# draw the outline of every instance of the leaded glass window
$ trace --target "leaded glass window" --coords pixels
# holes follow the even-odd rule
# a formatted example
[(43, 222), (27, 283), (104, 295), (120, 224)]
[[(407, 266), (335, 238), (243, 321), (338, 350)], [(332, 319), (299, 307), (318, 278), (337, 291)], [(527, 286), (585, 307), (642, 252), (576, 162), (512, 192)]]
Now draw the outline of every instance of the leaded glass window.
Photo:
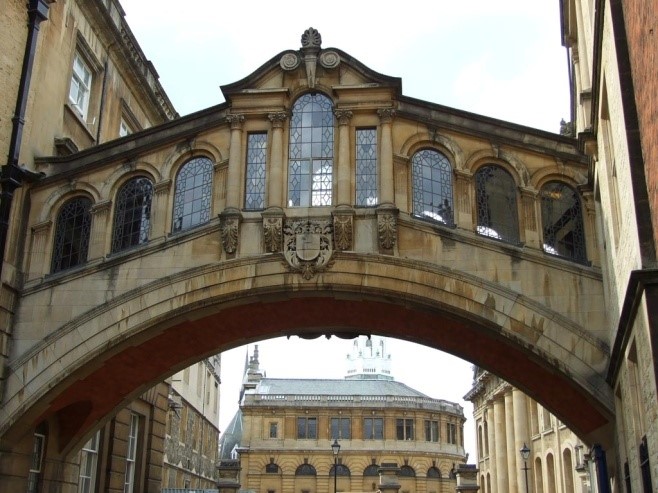
[(330, 98), (318, 93), (308, 93), (299, 98), (293, 106), (290, 131), (288, 186), (288, 206), (330, 206), (332, 202), (332, 185), (334, 134), (334, 116), (332, 110), (333, 106)]
[(247, 154), (246, 173), (245, 196), (245, 209), (250, 210), (265, 209), (266, 166), (267, 148), (267, 133), (249, 133), (247, 141)]
[(131, 180), (122, 186), (117, 194), (112, 243), (112, 254), (147, 242), (149, 237), (151, 205), (153, 193), (153, 185), (147, 177), (139, 177)]
[(377, 134), (376, 129), (372, 128), (356, 129), (356, 206), (375, 206), (378, 202), (378, 184), (377, 161)]
[(57, 217), (51, 270), (53, 273), (68, 269), (86, 262), (88, 253), (91, 225), (91, 200), (85, 197), (77, 197), (66, 202), (60, 210)]
[(449, 226), (453, 226), (453, 201), (452, 178), (452, 169), (448, 158), (434, 149), (424, 149), (414, 154), (412, 158), (413, 200), (413, 214), (422, 218), (434, 220)]
[(563, 183), (552, 181), (543, 186), (541, 190), (541, 203), (543, 234), (543, 248), (545, 252), (555, 255), (563, 256), (578, 262), (586, 262), (585, 238), (580, 201), (576, 190)]
[(516, 185), (513, 178), (507, 171), (497, 165), (488, 165), (479, 169), (475, 174), (477, 221), (477, 226), (476, 230), (478, 234), (512, 243), (519, 243), (518, 215)]
[(176, 180), (173, 211), (172, 228), (175, 233), (209, 221), (210, 216), (212, 189), (213, 165), (212, 161), (205, 157), (196, 157), (187, 162), (180, 168)]

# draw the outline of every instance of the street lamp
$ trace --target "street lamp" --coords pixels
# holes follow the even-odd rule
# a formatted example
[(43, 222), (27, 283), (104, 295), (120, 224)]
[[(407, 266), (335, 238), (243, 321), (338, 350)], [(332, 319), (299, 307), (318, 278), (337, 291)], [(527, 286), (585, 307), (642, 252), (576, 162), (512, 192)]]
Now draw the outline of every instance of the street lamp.
[(525, 472), (526, 493), (529, 493), (528, 478), (528, 473), (527, 458), (528, 460), (530, 454), (530, 450), (526, 444), (525, 442), (523, 446), (520, 450), (521, 457), (524, 461), (524, 467), (521, 469)]
[(333, 444), (331, 446), (334, 458), (334, 493), (337, 493), (337, 458), (341, 447), (339, 443), (338, 444), (337, 439), (335, 439)]

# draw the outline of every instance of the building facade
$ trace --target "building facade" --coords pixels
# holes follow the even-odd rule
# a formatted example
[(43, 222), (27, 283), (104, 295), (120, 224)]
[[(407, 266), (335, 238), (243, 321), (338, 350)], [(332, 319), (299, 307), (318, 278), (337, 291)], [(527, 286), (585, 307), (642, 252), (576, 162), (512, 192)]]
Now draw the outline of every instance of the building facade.
[[(477, 467), (479, 471), (478, 483), (481, 493), (505, 492), (510, 493), (594, 493), (600, 491), (596, 482), (591, 451), (580, 439), (550, 412), (518, 389), (485, 370), (475, 368), (473, 389), (464, 397), (474, 403), (473, 417), (476, 434)], [(525, 459), (521, 453), (524, 448), (528, 450), (528, 455)]]
[(605, 326), (610, 342), (610, 362), (606, 379), (614, 392), (617, 453), (608, 457), (608, 462), (619, 473), (608, 485), (613, 491), (655, 491), (658, 486), (658, 423), (656, 382), (658, 377), (658, 260), (656, 254), (658, 195), (655, 160), (658, 150), (655, 115), (658, 109), (655, 97), (656, 75), (654, 60), (657, 54), (656, 43), (650, 40), (658, 11), (655, 2), (640, 2), (632, 0), (561, 0), (563, 39), (571, 64), (571, 74), (573, 133), (590, 159), (588, 185), (596, 202), (598, 245), (600, 252), (609, 322)]
[(217, 471), (219, 428), (219, 393), (221, 358), (217, 355), (201, 361), (175, 374), (169, 379), (170, 385), (164, 447), (162, 482), (162, 489), (214, 489), (217, 485)]
[[(466, 462), (463, 440), (463, 427), (465, 420), (462, 407), (454, 403), (429, 397), (393, 379), (390, 369), (390, 355), (384, 338), (361, 336), (353, 342), (347, 375), (344, 379), (288, 379), (266, 378), (259, 366), (257, 346), (249, 362), (238, 413), (220, 441), (222, 459), (239, 459), (241, 491), (259, 493), (303, 492), (344, 491), (375, 491), (379, 489), (380, 471), (383, 465), (398, 479), (400, 491), (407, 493), (454, 493), (456, 486), (455, 471), (457, 466)], [(341, 449), (336, 457), (332, 452), (332, 443), (336, 440)]]

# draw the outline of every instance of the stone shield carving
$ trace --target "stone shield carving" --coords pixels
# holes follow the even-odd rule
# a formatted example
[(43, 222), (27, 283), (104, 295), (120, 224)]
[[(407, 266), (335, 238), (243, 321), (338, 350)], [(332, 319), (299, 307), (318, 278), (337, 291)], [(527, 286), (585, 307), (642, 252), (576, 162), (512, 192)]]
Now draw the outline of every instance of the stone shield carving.
[(284, 237), (284, 256), (291, 269), (301, 273), (305, 280), (309, 280), (318, 272), (326, 270), (332, 263), (331, 259), (333, 251), (332, 240), (332, 223), (328, 220), (313, 220), (301, 219), (287, 221), (283, 229)]

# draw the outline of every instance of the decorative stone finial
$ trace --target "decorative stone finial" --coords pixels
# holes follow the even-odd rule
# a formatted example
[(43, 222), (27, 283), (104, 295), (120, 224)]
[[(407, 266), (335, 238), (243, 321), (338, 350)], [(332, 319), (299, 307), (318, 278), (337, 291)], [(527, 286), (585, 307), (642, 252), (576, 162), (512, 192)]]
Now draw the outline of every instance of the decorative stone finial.
[(322, 41), (320, 33), (316, 29), (309, 27), (303, 34), (301, 38), (302, 48), (315, 48), (320, 49)]

